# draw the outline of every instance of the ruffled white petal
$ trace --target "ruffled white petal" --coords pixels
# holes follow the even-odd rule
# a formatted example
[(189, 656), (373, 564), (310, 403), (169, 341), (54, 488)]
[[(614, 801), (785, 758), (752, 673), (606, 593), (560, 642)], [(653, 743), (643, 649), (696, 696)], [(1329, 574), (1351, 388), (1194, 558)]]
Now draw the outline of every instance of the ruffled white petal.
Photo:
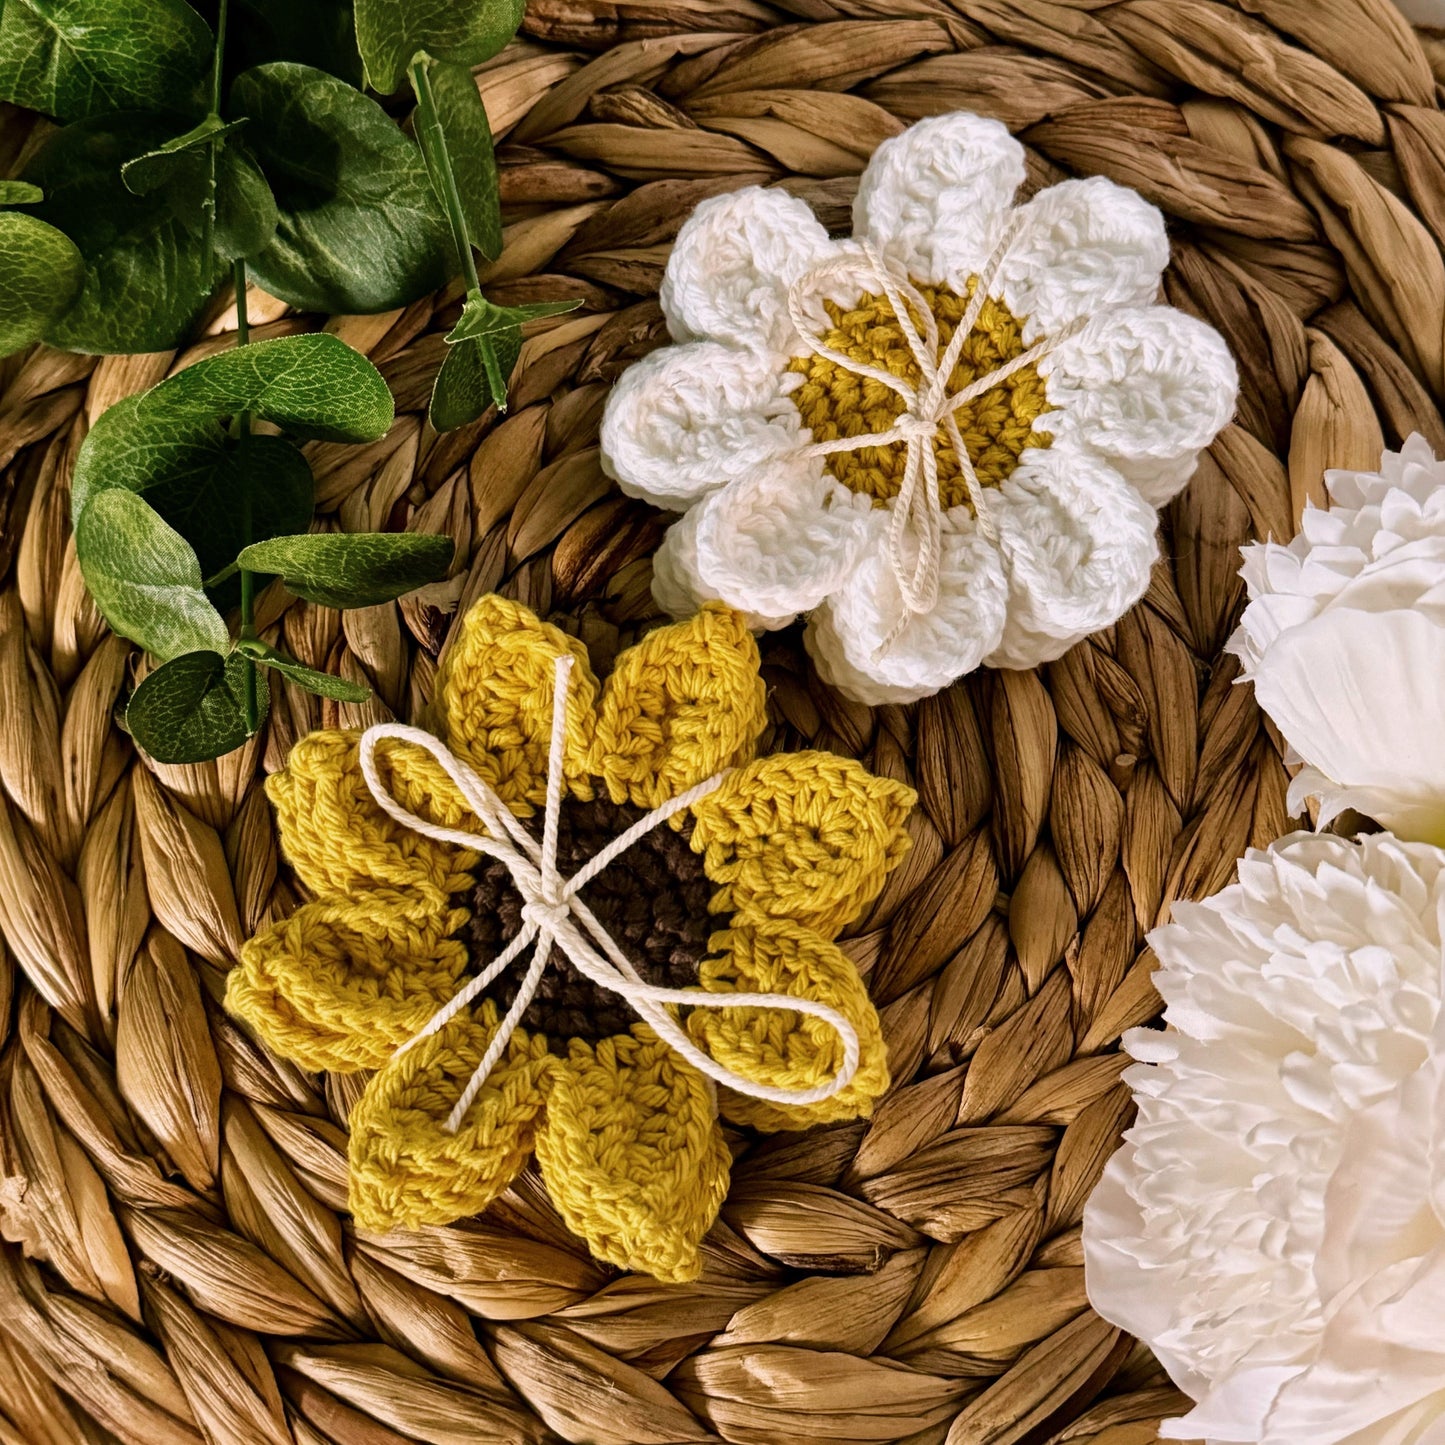
[[(722, 600), (715, 591), (709, 590), (698, 574), (697, 545), (697, 529), (700, 518), (699, 509), (694, 507), (683, 515), (668, 531), (653, 557), (652, 595), (659, 606), (673, 617), (683, 619), (692, 616), (704, 602)], [(769, 616), (740, 608), (747, 626), (754, 631), (774, 630), (788, 625), (796, 615)]]
[(990, 666), (1029, 668), (1057, 657), (1084, 636), (1120, 618), (1145, 592), (1158, 554), (1156, 513), (1115, 470), (1098, 458), (1061, 444), (1045, 449), (1026, 449), (1018, 468), (990, 500), (1009, 582), (1008, 616), (1000, 645), (986, 658)]
[(1025, 175), (1024, 149), (1001, 124), (965, 112), (923, 120), (880, 145), (862, 175), (854, 205), (855, 235), (868, 237), (890, 257), (902, 263), (916, 281), (957, 283), (979, 270), (995, 249), (1014, 196)]
[(833, 244), (807, 204), (781, 190), (751, 187), (702, 201), (678, 233), (658, 297), (672, 335), (679, 341), (708, 339), (745, 347), (759, 354), (759, 362), (780, 367), (794, 351), (795, 334), (787, 313), (788, 289), (799, 276), (833, 254)]
[(1000, 267), (995, 293), (1001, 294), (1014, 315), (1025, 320), (1025, 339), (1030, 345), (1044, 335), (1054, 335), (1074, 321), (1109, 307), (1140, 307), (1153, 301), (1170, 252), (1161, 213), (1136, 193), (1101, 177), (1065, 181), (1038, 194), (1017, 211), (1017, 234)]
[[(1165, 461), (1196, 453), (1209, 444), (1233, 415), (1238, 389), (1237, 369), (1220, 335), (1204, 323), (1171, 307), (1121, 308), (1096, 315), (1040, 363), (1048, 400), (1055, 410), (1044, 413), (1035, 424), (1059, 440), (1074, 439), (1112, 458), (1128, 459), (1139, 474), (1150, 460)], [(1143, 492), (1152, 501), (1169, 483), (1149, 481)]]
[(796, 408), (783, 393), (783, 374), (760, 364), (752, 353), (711, 342), (701, 342), (658, 349), (626, 371), (611, 392), (600, 429), (603, 469), (617, 480), (622, 491), (665, 507), (681, 510), (719, 486), (762, 463), (796, 448), (804, 435)]
[(1321, 799), (1327, 816), (1349, 805), (1406, 836), (1445, 844), (1445, 627), (1411, 610), (1368, 612), (1339, 606), (1278, 634), (1254, 674), (1256, 697), (1293, 749), (1315, 766), (1303, 786)]
[(819, 604), (828, 594), (845, 585), (865, 536), (871, 501), (849, 491), (823, 472), (819, 459), (794, 456), (760, 467), (707, 498), (695, 508), (692, 541), (694, 573), (702, 593), (777, 624)]
[(1445, 851), (1376, 833), (1353, 842), (1330, 835), (1296, 834), (1239, 861), (1239, 880), (1202, 904), (1175, 904), (1173, 924), (1149, 935), (1160, 965), (1153, 979), (1166, 1003), (1167, 1030), (1137, 1029), (1124, 1036), (1139, 1115), (1085, 1212), (1083, 1239), (1090, 1297), (1102, 1314), (1150, 1345), (1198, 1407), (1160, 1429), (1160, 1438), (1266, 1445), (1427, 1445), (1445, 1420), (1445, 1354), (1438, 1324), (1445, 1307), (1445, 1019), (1441, 1009)]
[(1354, 509), (1385, 504), (1392, 491), (1415, 503), (1422, 509), (1431, 505), (1438, 509), (1445, 506), (1445, 491), (1441, 485), (1442, 464), (1436, 457), (1430, 444), (1420, 433), (1413, 433), (1404, 443), (1399, 452), (1385, 451), (1378, 472), (1367, 472), (1333, 469), (1325, 472), (1325, 481), (1332, 507)]
[(1117, 457), (1109, 458), (1110, 463), (1139, 494), (1153, 507), (1162, 508), (1185, 488), (1198, 469), (1199, 453), (1188, 452), (1172, 458), (1133, 460)]
[(870, 705), (909, 702), (936, 692), (975, 668), (997, 643), (1003, 624), (1007, 589), (996, 549), (979, 535), (971, 519), (954, 520), (941, 538), (939, 602), (931, 613), (912, 616), (896, 639), (884, 647), (904, 613), (904, 603), (887, 557), (888, 510), (874, 508), (869, 516), (865, 548), (848, 582), (813, 613), (805, 641), (822, 677), (850, 697)]

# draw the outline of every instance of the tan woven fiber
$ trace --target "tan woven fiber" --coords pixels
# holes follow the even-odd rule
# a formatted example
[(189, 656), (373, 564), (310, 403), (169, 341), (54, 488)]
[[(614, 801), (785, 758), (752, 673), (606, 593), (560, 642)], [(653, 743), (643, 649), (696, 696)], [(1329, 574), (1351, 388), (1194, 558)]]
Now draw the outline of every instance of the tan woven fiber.
[[(371, 683), (373, 703), (341, 708), (281, 686), (263, 738), (213, 766), (148, 766), (111, 720), (136, 658), (104, 629), (84, 594), (68, 533), (68, 474), (89, 419), (225, 339), (227, 315), (187, 354), (96, 360), (41, 351), (0, 364), (0, 1234), (0, 1445), (373, 1445), (567, 1441), (587, 1445), (1143, 1445), (1182, 1403), (1150, 1356), (1086, 1309), (1078, 1229), (1083, 1203), (1130, 1114), (1116, 1038), (1157, 1011), (1143, 935), (1175, 900), (1216, 890), (1242, 850), (1287, 829), (1282, 758), (1221, 648), (1242, 603), (1235, 548), (1250, 536), (1283, 536), (1326, 465), (1367, 466), (1414, 429), (1445, 452), (1445, 125), (1431, 63), (1445, 79), (1445, 45), (1414, 34), (1385, 0), (533, 0), (525, 36), (479, 75), (502, 149), (508, 245), (485, 283), (496, 301), (581, 296), (585, 309), (540, 325), (523, 350), (511, 414), (438, 439), (422, 420), (456, 295), (383, 316), (325, 323), (378, 362), (398, 397), (397, 426), (373, 447), (311, 446), (326, 525), (446, 532), (459, 542), (454, 578), (397, 604), (345, 616), (266, 593), (263, 620), (298, 658)], [(529, 1176), (483, 1219), (416, 1235), (362, 1237), (344, 1215), (345, 1119), (359, 1082), (311, 1078), (265, 1056), (217, 1007), (223, 977), (248, 931), (296, 903), (259, 782), (308, 727), (411, 715), (426, 699), (456, 610), (491, 588), (572, 621), (603, 665), (652, 618), (648, 559), (663, 522), (612, 491), (598, 467), (597, 425), (609, 381), (662, 337), (654, 295), (677, 224), (700, 197), (751, 182), (785, 184), (842, 227), (859, 169), (878, 142), (918, 117), (959, 106), (1003, 118), (1029, 146), (1033, 182), (1098, 172), (1136, 187), (1168, 213), (1175, 251), (1167, 298), (1220, 328), (1242, 367), (1241, 410), (1164, 519), (1166, 560), (1135, 613), (1040, 673), (983, 673), (916, 707), (867, 711), (818, 686), (790, 633), (765, 641), (775, 745), (830, 747), (920, 788), (912, 854), (848, 942), (882, 1009), (898, 1086), (873, 1120), (763, 1141), (736, 1136), (735, 1183), (696, 1286), (611, 1277), (566, 1232)], [(321, 326), (253, 296), (258, 336)], [(27, 144), (24, 122), (2, 114), (0, 163)]]

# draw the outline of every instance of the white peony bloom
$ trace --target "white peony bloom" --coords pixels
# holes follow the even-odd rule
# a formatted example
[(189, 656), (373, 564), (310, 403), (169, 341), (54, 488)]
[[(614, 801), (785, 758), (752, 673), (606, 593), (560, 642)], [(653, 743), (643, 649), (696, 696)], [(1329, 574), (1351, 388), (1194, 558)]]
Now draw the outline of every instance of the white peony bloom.
[(1350, 806), (1403, 836), (1445, 844), (1445, 467), (1418, 434), (1397, 453), (1385, 452), (1379, 473), (1328, 471), (1329, 508), (1306, 507), (1299, 535), (1287, 545), (1264, 543), (1245, 547), (1243, 572), (1251, 598), (1230, 646), (1255, 684), (1257, 698), (1305, 766), (1291, 786), (1290, 805), (1297, 808), (1307, 797), (1320, 797), (1322, 823)]
[(1089, 1203), (1083, 1227), (1089, 1294), (1100, 1314), (1146, 1341), (1197, 1408), (1160, 1431), (1163, 1438), (1280, 1445), (1439, 1445), (1445, 1436), (1445, 1012), (1441, 1010), (1445, 880), (1445, 851), (1382, 834), (1349, 841), (1330, 835), (1295, 834), (1240, 861), (1240, 880), (1203, 904), (1176, 904), (1173, 923), (1150, 936), (1162, 964), (1154, 978), (1167, 1005), (1165, 1031), (1132, 1030), (1124, 1045), (1138, 1063), (1124, 1075), (1137, 1095), (1138, 1118)]
[(807, 642), (824, 677), (863, 702), (909, 701), (936, 691), (983, 663), (1022, 668), (1059, 656), (1081, 637), (1115, 620), (1145, 592), (1157, 553), (1156, 510), (1188, 481), (1196, 456), (1233, 414), (1237, 372), (1219, 335), (1191, 316), (1153, 304), (1169, 253), (1161, 214), (1137, 195), (1102, 178), (1066, 181), (1014, 206), (1025, 172), (1023, 149), (1000, 124), (961, 112), (923, 121), (880, 146), (859, 182), (852, 239), (832, 241), (804, 202), (778, 189), (749, 188), (703, 202), (679, 233), (660, 296), (675, 344), (631, 367), (611, 393), (601, 432), (604, 464), (626, 492), (685, 514), (658, 554), (656, 597), (674, 613), (718, 597), (770, 628), (812, 613)]

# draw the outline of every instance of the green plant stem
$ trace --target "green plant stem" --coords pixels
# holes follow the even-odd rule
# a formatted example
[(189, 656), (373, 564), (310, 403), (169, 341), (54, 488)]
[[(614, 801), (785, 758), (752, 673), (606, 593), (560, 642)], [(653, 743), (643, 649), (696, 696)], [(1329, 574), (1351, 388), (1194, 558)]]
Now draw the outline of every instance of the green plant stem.
[[(241, 469), (241, 513), (242, 547), (249, 546), (252, 539), (252, 499), (250, 485), (244, 463), (244, 451), (251, 432), (251, 414), (243, 411), (232, 420), (232, 432), (243, 455)], [(245, 260), (237, 259), (233, 263), (237, 321), (236, 346), (249, 344), (249, 321), (247, 309), (247, 274)], [(254, 615), (255, 573), (239, 568), (240, 588), (241, 641), (251, 640), (256, 636)], [(256, 663), (249, 655), (244, 658), (244, 714), (248, 734), (254, 734), (259, 726), (259, 707)]]
[(442, 193), (441, 198), (446, 211), (454, 245), (460, 259), (469, 295), (481, 296), (481, 289), (470, 237), (444, 131), (438, 114), (425, 57), (419, 57), (412, 62), (410, 74), (417, 99), (417, 124), (425, 153), (432, 157), (437, 170)]
[[(229, 0), (219, 0), (219, 4), (213, 52), (210, 91), (210, 113), (219, 116), (222, 99), (224, 59)], [(208, 183), (203, 218), (203, 243), (205, 256), (209, 258), (212, 250), (217, 206), (219, 141), (213, 138), (207, 143), (208, 163)]]

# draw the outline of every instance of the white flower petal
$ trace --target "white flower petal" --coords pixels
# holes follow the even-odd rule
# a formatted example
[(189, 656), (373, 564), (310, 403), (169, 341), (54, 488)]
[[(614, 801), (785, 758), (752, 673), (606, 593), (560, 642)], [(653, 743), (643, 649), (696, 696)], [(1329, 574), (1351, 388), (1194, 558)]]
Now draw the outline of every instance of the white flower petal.
[[(1040, 363), (1049, 402), (1055, 409), (1038, 417), (1036, 428), (1052, 432), (1056, 439), (1075, 438), (1103, 454), (1139, 464), (1194, 454), (1211, 443), (1233, 413), (1238, 391), (1237, 369), (1220, 335), (1205, 323), (1170, 307), (1116, 309), (1095, 316)], [(1143, 493), (1151, 498), (1168, 484), (1149, 483)]]
[(1166, 1274), (1159, 1280), (1148, 1268), (1140, 1268), (1129, 1246), (1146, 1232), (1147, 1225), (1138, 1199), (1131, 1192), (1128, 1183), (1137, 1170), (1133, 1149), (1127, 1136), (1086, 1203), (1083, 1243), (1090, 1301), (1096, 1311), (1105, 1319), (1153, 1342), (1154, 1353), (1178, 1387), (1198, 1400), (1209, 1387), (1208, 1377), (1194, 1369), (1186, 1355), (1172, 1353), (1165, 1342), (1176, 1303), (1174, 1281)]
[(1145, 593), (1158, 554), (1156, 513), (1116, 471), (1101, 460), (1061, 444), (1049, 448), (1026, 450), (1017, 469), (990, 500), (1010, 587), (1008, 615), (1001, 643), (987, 659), (990, 665), (1025, 669), (1060, 656), (1079, 639), (1117, 620)]
[(852, 576), (813, 615), (805, 640), (822, 677), (853, 699), (872, 705), (908, 702), (936, 692), (975, 669), (998, 641), (1004, 617), (1006, 585), (995, 548), (979, 535), (971, 519), (952, 525), (941, 537), (939, 601), (931, 613), (912, 616), (897, 638), (888, 641), (904, 614), (904, 603), (887, 557), (888, 510), (875, 508), (870, 514), (867, 541)]
[(1335, 607), (1278, 635), (1260, 660), (1254, 674), (1256, 697), (1294, 750), (1334, 783), (1350, 789), (1351, 805), (1404, 835), (1445, 843), (1445, 747), (1441, 743), (1445, 704), (1445, 627), (1412, 611), (1367, 612)]
[(1428, 441), (1418, 433), (1412, 433), (1398, 452), (1385, 451), (1379, 472), (1366, 472), (1332, 469), (1325, 472), (1325, 482), (1333, 507), (1355, 509), (1383, 502), (1391, 491), (1400, 491), (1418, 503), (1427, 504), (1433, 496), (1438, 506), (1440, 501), (1440, 466)]
[[(659, 606), (673, 617), (683, 619), (695, 613), (703, 602), (723, 600), (716, 591), (710, 590), (698, 574), (697, 537), (700, 509), (695, 506), (668, 530), (653, 557), (652, 595)], [(772, 616), (739, 608), (749, 628), (755, 631), (776, 630), (794, 621), (794, 613)]]
[(601, 428), (602, 465), (626, 493), (668, 508), (681, 509), (757, 465), (796, 448), (802, 442), (802, 429), (796, 408), (782, 392), (782, 376), (746, 351), (707, 341), (658, 349), (625, 371), (609, 396)]
[(1090, 1297), (1105, 1316), (1152, 1346), (1198, 1408), (1161, 1428), (1160, 1438), (1269, 1445), (1425, 1445), (1445, 1416), (1445, 1349), (1438, 1323), (1445, 1306), (1445, 1220), (1437, 1208), (1445, 1173), (1445, 1016), (1441, 1009), (1445, 850), (1376, 833), (1353, 842), (1330, 835), (1296, 834), (1240, 860), (1238, 881), (1202, 904), (1175, 905), (1174, 923), (1149, 935), (1161, 965), (1153, 979), (1167, 1003), (1165, 1031), (1134, 1030), (1124, 1046), (1141, 1064), (1127, 1071), (1139, 1114), (1084, 1216), (1084, 1248)]
[(1200, 453), (1188, 452), (1172, 458), (1158, 459), (1132, 460), (1115, 456), (1109, 458), (1110, 463), (1148, 504), (1157, 509), (1162, 508), (1186, 487), (1198, 469)]
[(673, 336), (680, 341), (706, 338), (749, 348), (767, 358), (769, 365), (783, 364), (794, 351), (795, 334), (787, 313), (788, 288), (804, 272), (833, 255), (835, 249), (807, 203), (781, 190), (751, 187), (702, 201), (680, 229), (658, 297)]
[(1146, 305), (1154, 299), (1169, 253), (1163, 219), (1158, 210), (1133, 191), (1100, 177), (1069, 180), (1044, 190), (1019, 209), (1017, 223), (1020, 228), (1000, 268), (995, 294), (1001, 294), (1014, 315), (1026, 320), (1025, 339), (1031, 344), (1043, 335), (1053, 335), (1072, 322), (1109, 307)]
[(854, 205), (855, 235), (866, 236), (909, 270), (914, 279), (925, 283), (960, 282), (981, 268), (996, 246), (1014, 196), (1025, 175), (1024, 149), (1000, 123), (961, 112), (922, 120), (879, 146), (862, 175)]
[(817, 605), (847, 579), (865, 535), (870, 500), (849, 491), (824, 472), (817, 458), (790, 457), (757, 469), (710, 496), (695, 509), (694, 540), (697, 579), (707, 594), (761, 617), (786, 620)]

